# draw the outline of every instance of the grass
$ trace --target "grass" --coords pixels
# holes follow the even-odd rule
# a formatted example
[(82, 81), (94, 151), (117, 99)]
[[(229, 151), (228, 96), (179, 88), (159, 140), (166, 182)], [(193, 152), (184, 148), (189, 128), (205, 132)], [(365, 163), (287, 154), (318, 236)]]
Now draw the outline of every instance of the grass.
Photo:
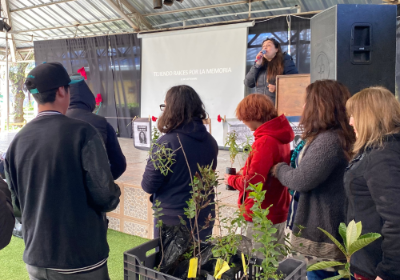
[[(108, 241), (110, 248), (110, 252), (108, 262), (109, 273), (111, 280), (123, 280), (123, 252), (147, 241), (147, 239), (130, 235), (112, 230), (108, 229)], [(15, 237), (13, 237), (10, 243), (7, 247), (0, 251), (0, 279), (5, 280), (30, 280), (26, 271), (25, 264), (22, 259), (23, 251), (25, 246), (23, 240)]]
[(9, 280), (30, 280), (26, 271), (25, 264), (22, 260), (22, 256), (25, 245), (22, 239), (17, 238), (13, 236), (11, 242), (7, 247), (0, 251), (0, 279)]

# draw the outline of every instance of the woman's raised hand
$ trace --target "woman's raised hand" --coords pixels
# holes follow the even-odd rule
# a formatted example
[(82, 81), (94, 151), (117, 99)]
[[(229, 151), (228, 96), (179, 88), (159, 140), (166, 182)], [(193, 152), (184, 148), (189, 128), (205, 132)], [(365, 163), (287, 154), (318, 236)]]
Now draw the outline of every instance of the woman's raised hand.
[(266, 51), (262, 50), (257, 54), (255, 61), (257, 65), (261, 65), (262, 63), (262, 58), (264, 54), (264, 52)]

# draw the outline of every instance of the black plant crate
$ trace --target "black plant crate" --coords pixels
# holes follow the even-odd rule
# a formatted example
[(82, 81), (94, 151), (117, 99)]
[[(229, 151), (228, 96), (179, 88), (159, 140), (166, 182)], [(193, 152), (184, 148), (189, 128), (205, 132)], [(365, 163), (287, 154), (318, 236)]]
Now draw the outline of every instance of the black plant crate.
[[(157, 266), (156, 261), (156, 253), (149, 253), (159, 247), (159, 239), (154, 239), (134, 248), (124, 252), (124, 280), (181, 280), (181, 279), (153, 270)], [(306, 266), (305, 262), (296, 259), (288, 258), (281, 262), (280, 262), (278, 270), (286, 277), (281, 280), (306, 280)], [(250, 264), (249, 271), (249, 280), (256, 280), (255, 276), (259, 268)], [(236, 275), (235, 279), (241, 279), (242, 273)], [(259, 265), (262, 261), (261, 259), (257, 259), (256, 264)]]

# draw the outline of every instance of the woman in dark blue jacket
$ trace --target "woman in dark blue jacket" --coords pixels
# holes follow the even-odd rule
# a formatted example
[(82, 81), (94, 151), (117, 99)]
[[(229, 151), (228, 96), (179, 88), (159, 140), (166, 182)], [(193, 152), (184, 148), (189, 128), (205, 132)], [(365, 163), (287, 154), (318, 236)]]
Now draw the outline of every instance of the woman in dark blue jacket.
[(361, 91), (348, 100), (346, 105), (350, 120), (350, 124), (354, 128), (357, 138), (353, 148), (354, 158), (350, 163), (344, 178), (345, 188), (348, 200), (347, 221), (362, 222), (362, 234), (374, 232), (382, 235), (382, 237), (358, 251), (351, 257), (351, 268), (356, 279), (365, 280), (400, 280), (400, 148), (400, 104), (389, 90), (381, 87), (371, 87)]
[[(171, 167), (171, 171), (165, 176), (159, 170), (155, 170), (153, 162), (149, 160), (145, 169), (141, 185), (144, 191), (152, 195), (152, 199), (153, 203), (157, 200), (161, 202), (162, 213), (164, 214), (161, 219), (165, 225), (180, 225), (179, 215), (187, 220), (184, 214), (184, 210), (187, 206), (186, 202), (191, 198), (190, 190), (192, 191), (190, 174), (194, 175), (198, 171), (198, 165), (203, 166), (211, 165), (215, 171), (217, 165), (218, 145), (214, 138), (207, 132), (202, 120), (207, 118), (204, 106), (198, 94), (191, 87), (184, 85), (172, 87), (166, 94), (164, 112), (158, 120), (158, 129), (165, 134), (157, 140), (157, 144), (164, 144), (166, 148), (176, 151), (174, 156), (175, 162)], [(214, 204), (200, 211), (199, 224), (200, 229), (205, 224), (206, 218), (211, 214), (214, 218)], [(205, 237), (211, 235), (214, 222), (210, 222), (208, 228), (200, 232), (200, 239), (205, 240)], [(185, 154), (190, 168), (190, 173), (186, 161)], [(156, 230), (154, 236), (158, 237)]]
[(246, 86), (252, 88), (256, 87), (256, 93), (264, 94), (271, 98), (271, 99), (275, 105), (276, 89), (276, 75), (297, 74), (298, 72), (291, 56), (286, 53), (283, 53), (279, 42), (273, 38), (267, 38), (262, 43), (262, 50), (257, 55), (255, 63), (247, 74), (244, 81)]

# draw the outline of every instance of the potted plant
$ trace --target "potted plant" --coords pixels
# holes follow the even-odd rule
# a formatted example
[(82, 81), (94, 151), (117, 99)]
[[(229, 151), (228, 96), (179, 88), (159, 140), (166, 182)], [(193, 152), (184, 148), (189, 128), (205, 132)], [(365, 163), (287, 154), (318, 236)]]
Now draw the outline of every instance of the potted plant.
[[(243, 218), (243, 214), (240, 209), (228, 219), (233, 223), (224, 225), (228, 230), (228, 234), (224, 236), (215, 236), (210, 238), (212, 255), (215, 259), (208, 257), (208, 260), (202, 260), (204, 249), (196, 238), (200, 229), (195, 218), (209, 201), (207, 193), (210, 193), (210, 189), (217, 181), (216, 175), (211, 166), (199, 167), (199, 173), (193, 177), (194, 192), (185, 211), (187, 216), (193, 218), (194, 223), (184, 226), (190, 226), (192, 244), (187, 252), (177, 259), (177, 266), (183, 268), (184, 274), (180, 274), (179, 278), (151, 269), (158, 265), (155, 255), (149, 256), (145, 253), (161, 245), (160, 239), (152, 240), (124, 253), (125, 265), (125, 279), (135, 279), (139, 276), (147, 277), (151, 276), (155, 279), (167, 279), (171, 280), (190, 279), (203, 279), (212, 280), (216, 279), (255, 280), (283, 279), (288, 280), (304, 280), (305, 271), (305, 262), (289, 258), (279, 263), (277, 256), (281, 255), (280, 244), (275, 244), (273, 235), (276, 230), (267, 216), (269, 209), (263, 209), (262, 205), (265, 195), (261, 182), (255, 185), (249, 184), (250, 195), (255, 202), (251, 212), (257, 233), (252, 237), (263, 246), (256, 249), (252, 244), (243, 240), (243, 236), (236, 234), (239, 225), (244, 227), (246, 223)], [(262, 252), (265, 258), (259, 259), (252, 257), (257, 252)]]
[[(225, 147), (229, 146), (229, 156), (231, 164), (231, 166), (230, 167), (226, 167), (226, 174), (232, 175), (236, 175), (236, 168), (233, 167), (233, 165), (239, 152), (242, 151), (242, 159), (244, 160), (248, 157), (252, 150), (251, 142), (252, 140), (250, 136), (246, 136), (246, 141), (243, 143), (239, 145), (237, 142), (238, 135), (236, 131), (234, 129), (233, 131), (228, 133), (227, 136), (227, 141), (226, 139)], [(229, 190), (235, 190), (232, 186), (228, 185), (226, 185), (226, 189)]]
[(370, 233), (361, 235), (362, 229), (362, 225), (361, 221), (357, 223), (353, 220), (347, 226), (342, 222), (339, 227), (339, 232), (344, 242), (343, 245), (329, 233), (323, 229), (319, 228), (325, 234), (331, 239), (338, 248), (342, 251), (346, 258), (347, 262), (345, 263), (340, 262), (336, 261), (329, 261), (319, 262), (315, 264), (308, 267), (307, 271), (319, 270), (337, 266), (341, 266), (345, 268), (338, 271), (340, 275), (328, 279), (334, 280), (338, 280), (344, 278), (352, 279), (352, 274), (350, 270), (350, 261), (353, 254), (376, 240), (382, 236), (377, 233)]
[[(277, 256), (281, 254), (273, 234), (277, 230), (272, 227), (272, 223), (267, 217), (269, 209), (262, 209), (262, 203), (265, 197), (265, 193), (262, 189), (262, 182), (255, 185), (249, 184), (248, 190), (255, 203), (251, 210), (255, 228), (258, 232), (254, 234), (253, 239), (263, 245), (256, 250), (248, 238), (238, 234), (239, 228), (244, 228), (247, 224), (243, 216), (244, 208), (240, 208), (230, 217), (222, 219), (224, 225), (221, 225), (220, 212), (221, 206), (218, 207), (214, 219), (210, 213), (204, 226), (200, 228), (198, 219), (201, 211), (205, 211), (208, 205), (218, 202), (216, 187), (218, 183), (218, 175), (212, 168), (212, 163), (206, 167), (198, 166), (199, 171), (191, 175), (191, 197), (187, 202), (188, 207), (184, 209), (189, 222), (185, 222), (181, 217), (182, 226), (186, 228), (191, 240), (188, 244), (188, 250), (176, 257), (175, 264), (179, 273), (167, 271), (174, 275), (179, 275), (179, 278), (151, 269), (160, 266), (155, 254), (147, 256), (146, 252), (159, 246), (162, 251), (157, 253), (159, 259), (165, 257), (163, 251), (171, 248), (163, 248), (163, 243), (161, 238), (150, 241), (124, 253), (125, 279), (136, 279), (140, 275), (146, 277), (153, 274), (156, 279), (237, 279), (248, 279), (252, 280), (259, 279), (285, 279), (282, 273), (293, 276), (293, 268), (299, 271), (306, 268), (304, 262), (293, 260), (297, 264), (283, 265), (278, 262)], [(171, 172), (170, 166), (174, 164), (174, 155), (176, 151), (170, 150), (161, 144), (155, 145), (160, 153), (153, 154), (152, 160), (154, 165), (165, 175)], [(220, 235), (211, 237), (206, 244), (200, 242), (199, 233), (213, 220), (218, 220), (220, 229)], [(237, 136), (235, 132), (230, 135), (232, 149), (233, 161), (239, 151), (239, 146), (236, 142)], [(157, 201), (153, 208), (158, 227), (162, 227), (161, 210)], [(250, 138), (241, 146), (245, 156), (251, 152)], [(256, 251), (263, 253), (265, 257), (261, 259), (252, 258)], [(186, 162), (188, 163), (184, 149), (178, 135), (179, 140)], [(299, 277), (289, 279), (303, 280), (302, 273), (298, 273)], [(222, 227), (227, 231), (226, 235), (222, 234)], [(215, 194), (215, 202), (209, 197)]]
[[(228, 133), (225, 145), (225, 147), (229, 146), (229, 156), (231, 164), (231, 166), (230, 167), (226, 167), (226, 174), (232, 175), (236, 175), (236, 168), (233, 167), (234, 162), (236, 157), (239, 152), (239, 146), (236, 141), (237, 141), (237, 134), (235, 130), (232, 130), (234, 131)], [(235, 190), (232, 186), (228, 185), (226, 185), (226, 189), (229, 190)]]

